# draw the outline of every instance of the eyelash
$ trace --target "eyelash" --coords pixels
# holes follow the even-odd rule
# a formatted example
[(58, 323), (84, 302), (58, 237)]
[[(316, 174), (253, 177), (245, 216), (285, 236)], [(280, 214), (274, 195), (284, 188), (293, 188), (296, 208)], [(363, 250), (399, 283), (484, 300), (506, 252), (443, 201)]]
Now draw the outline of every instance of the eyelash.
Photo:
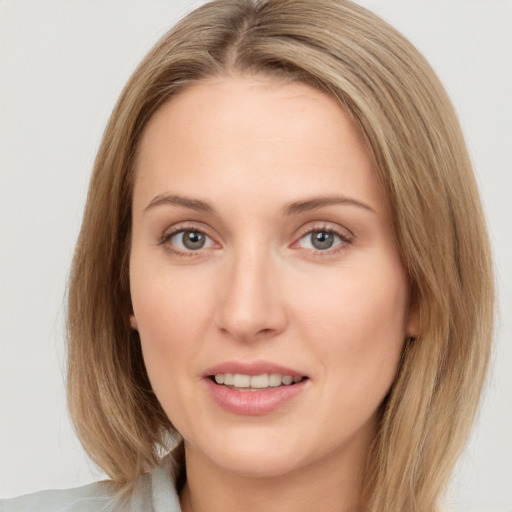
[(293, 245), (294, 246), (306, 236), (315, 233), (322, 233), (335, 235), (341, 240), (333, 249), (319, 250), (313, 250), (313, 255), (320, 257), (325, 257), (334, 255), (345, 249), (347, 245), (352, 243), (353, 237), (346, 232), (328, 225), (323, 223), (322, 225), (306, 228), (300, 235), (297, 240)]
[(165, 249), (172, 254), (179, 257), (193, 257), (197, 255), (201, 250), (193, 251), (182, 251), (173, 247), (172, 245), (168, 243), (174, 235), (181, 233), (194, 232), (202, 234), (208, 238), (211, 239), (209, 235), (204, 232), (204, 230), (193, 225), (180, 225), (169, 232), (165, 232), (161, 238), (158, 244), (165, 246)]
[[(336, 236), (340, 239), (340, 243), (337, 244), (334, 249), (318, 250), (314, 250), (313, 253), (315, 256), (322, 257), (330, 256), (339, 252), (344, 249), (347, 245), (352, 243), (353, 237), (340, 229), (336, 229), (323, 223), (322, 226), (309, 227), (302, 232), (292, 247), (296, 245), (301, 240), (306, 236), (315, 233), (321, 233), (332, 234)], [(202, 250), (192, 251), (182, 251), (167, 243), (178, 233), (195, 232), (203, 235), (212, 240), (212, 239), (204, 230), (193, 225), (187, 226), (180, 225), (169, 232), (164, 233), (158, 244), (165, 246), (166, 250), (172, 254), (179, 257), (194, 257)]]

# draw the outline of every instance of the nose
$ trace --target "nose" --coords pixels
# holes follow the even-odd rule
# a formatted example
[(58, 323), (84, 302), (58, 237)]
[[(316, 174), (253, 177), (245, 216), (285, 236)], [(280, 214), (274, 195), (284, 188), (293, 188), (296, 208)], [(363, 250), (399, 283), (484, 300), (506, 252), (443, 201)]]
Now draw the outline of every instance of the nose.
[(280, 277), (281, 271), (276, 261), (264, 250), (249, 250), (234, 256), (227, 266), (220, 285), (220, 294), (216, 316), (217, 327), (223, 332), (240, 341), (247, 342), (270, 338), (279, 334), (285, 329), (287, 322), (286, 310), (282, 299), (285, 294)]

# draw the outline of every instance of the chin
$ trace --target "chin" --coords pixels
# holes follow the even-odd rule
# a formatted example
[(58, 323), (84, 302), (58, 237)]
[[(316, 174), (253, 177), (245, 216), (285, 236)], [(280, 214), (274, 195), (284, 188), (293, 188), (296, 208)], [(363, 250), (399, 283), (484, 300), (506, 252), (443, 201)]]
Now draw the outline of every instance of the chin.
[(277, 478), (289, 474), (301, 466), (301, 461), (292, 459), (287, 454), (273, 453), (260, 449), (239, 451), (235, 453), (229, 454), (224, 453), (222, 459), (218, 463), (225, 471), (249, 478)]
[(302, 465), (303, 454), (308, 451), (305, 447), (299, 436), (284, 432), (274, 431), (261, 425), (248, 428), (222, 430), (207, 439), (202, 438), (197, 442), (191, 437), (185, 442), (186, 450), (190, 450), (189, 455), (200, 457), (203, 461), (229, 472), (242, 476), (258, 478), (267, 477), (276, 477), (284, 475)]

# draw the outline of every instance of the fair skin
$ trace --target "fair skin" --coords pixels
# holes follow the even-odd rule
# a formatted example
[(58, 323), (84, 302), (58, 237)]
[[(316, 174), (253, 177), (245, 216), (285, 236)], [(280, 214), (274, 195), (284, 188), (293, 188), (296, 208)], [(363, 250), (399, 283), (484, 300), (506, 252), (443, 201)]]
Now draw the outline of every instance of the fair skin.
[[(417, 317), (409, 308), (409, 283), (394, 241), (389, 208), (364, 142), (352, 121), (332, 98), (306, 85), (259, 76), (230, 76), (205, 80), (186, 89), (159, 109), (144, 131), (136, 161), (130, 275), (133, 310), (131, 325), (139, 331), (145, 363), (152, 386), (167, 415), (185, 440), (187, 482), (180, 498), (184, 512), (249, 511), (356, 511), (361, 487), (361, 474), (375, 429), (376, 413), (395, 377), (404, 341), (417, 330)], [(228, 373), (240, 374), (240, 381), (221, 383)], [(277, 374), (278, 383), (270, 386), (271, 374)]]

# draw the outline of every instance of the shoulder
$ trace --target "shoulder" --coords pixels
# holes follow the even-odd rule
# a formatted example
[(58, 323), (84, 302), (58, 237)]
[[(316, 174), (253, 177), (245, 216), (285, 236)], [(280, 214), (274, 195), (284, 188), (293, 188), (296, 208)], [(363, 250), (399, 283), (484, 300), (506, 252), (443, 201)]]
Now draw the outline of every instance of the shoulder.
[(179, 499), (175, 487), (174, 478), (175, 464), (170, 454), (163, 459), (161, 465), (149, 473), (140, 476), (134, 484), (132, 493), (126, 494), (118, 494), (114, 492), (113, 487), (108, 481), (94, 483), (76, 488), (63, 490), (46, 490), (10, 499), (0, 500), (0, 512), (148, 512), (180, 512)]
[(101, 511), (105, 510), (113, 495), (107, 482), (99, 482), (80, 487), (63, 490), (48, 490), (37, 492), (11, 499), (4, 500), (0, 500), (0, 512), (26, 512), (30, 511), (49, 512), (78, 512)]

